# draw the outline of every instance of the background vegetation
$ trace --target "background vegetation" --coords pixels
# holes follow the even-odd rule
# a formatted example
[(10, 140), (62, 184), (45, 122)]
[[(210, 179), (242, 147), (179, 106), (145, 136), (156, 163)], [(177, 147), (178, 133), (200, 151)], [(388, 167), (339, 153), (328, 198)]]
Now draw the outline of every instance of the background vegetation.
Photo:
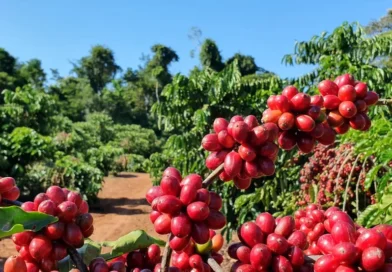
[[(309, 40), (295, 44), (293, 52), (283, 57), (285, 65), (314, 65), (314, 71), (297, 78), (282, 78), (256, 64), (252, 56), (236, 54), (225, 60), (221, 55), (218, 46), (212, 39), (205, 39), (196, 53), (201, 63), (187, 74), (170, 74), (170, 64), (180, 59), (173, 48), (160, 44), (152, 45), (150, 54), (138, 68), (119, 67), (112, 49), (99, 45), (92, 47), (89, 53), (73, 64), (73, 68), (69, 75), (60, 75), (54, 68), (49, 77), (42, 68), (40, 60), (34, 59), (24, 62), (17, 59), (4, 49), (0, 48), (0, 176), (10, 175), (16, 178), (25, 198), (40, 191), (51, 184), (57, 184), (84, 192), (87, 199), (93, 201), (101, 187), (105, 175), (122, 171), (148, 171), (157, 183), (163, 170), (170, 165), (177, 167), (185, 175), (194, 172), (204, 175), (208, 173), (204, 163), (206, 154), (200, 147), (201, 138), (210, 131), (213, 120), (217, 117), (229, 118), (236, 114), (260, 116), (265, 107), (268, 96), (278, 93), (288, 84), (294, 84), (303, 91), (314, 93), (318, 82), (326, 78), (333, 78), (342, 73), (352, 73), (357, 79), (367, 82), (370, 89), (377, 91), (382, 98), (392, 98), (392, 12), (365, 27), (355, 24), (344, 23), (330, 33), (322, 33)], [(216, 191), (221, 192), (225, 201), (224, 211), (228, 217), (228, 230), (233, 230), (240, 223), (254, 217), (256, 213), (266, 210), (282, 214), (291, 213), (302, 196), (299, 179), (301, 169), (308, 160), (308, 156), (291, 154), (283, 153), (279, 156), (276, 175), (258, 180), (246, 191), (234, 190), (231, 183), (215, 183)], [(363, 160), (370, 158), (372, 163), (366, 175), (364, 190), (373, 190), (376, 201), (364, 211), (357, 203), (351, 203), (361, 223), (369, 225), (392, 220), (392, 192), (390, 164), (392, 153), (386, 146), (391, 146), (391, 106), (379, 106), (372, 109), (373, 128), (366, 134), (353, 132), (341, 138), (341, 142), (355, 142), (353, 152)]]

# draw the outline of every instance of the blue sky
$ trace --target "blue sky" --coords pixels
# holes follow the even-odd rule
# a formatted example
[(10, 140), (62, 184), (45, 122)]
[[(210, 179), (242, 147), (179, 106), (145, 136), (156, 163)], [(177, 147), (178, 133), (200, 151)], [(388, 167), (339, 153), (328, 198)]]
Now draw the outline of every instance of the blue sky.
[(190, 57), (190, 51), (196, 46), (188, 37), (189, 30), (195, 26), (202, 30), (204, 38), (211, 38), (216, 41), (224, 58), (228, 58), (237, 52), (253, 55), (258, 65), (286, 77), (298, 76), (308, 71), (309, 67), (287, 67), (281, 63), (282, 55), (293, 52), (295, 40), (307, 40), (314, 35), (326, 31), (330, 31), (345, 21), (351, 22), (356, 21), (365, 24), (386, 14), (387, 9), (392, 7), (390, 0), (330, 0), (326, 1), (296, 0), (257, 0), (227, 1), (209, 0), (196, 1), (176, 0), (159, 1), (137, 0), (68, 0), (64, 1), (42, 0), (0, 0), (1, 15), (0, 20), (0, 47), (4, 47), (21, 61), (36, 58), (41, 59), (45, 70), (56, 67), (63, 76), (68, 74), (72, 67), (70, 62), (88, 54), (89, 49), (96, 44), (103, 44), (114, 50), (117, 61), (122, 68), (130, 67), (135, 68), (139, 65), (141, 54), (150, 54), (150, 47), (156, 43), (162, 43), (173, 48), (180, 57), (180, 61), (171, 66), (171, 72), (187, 73), (194, 65), (198, 64), (198, 60)]

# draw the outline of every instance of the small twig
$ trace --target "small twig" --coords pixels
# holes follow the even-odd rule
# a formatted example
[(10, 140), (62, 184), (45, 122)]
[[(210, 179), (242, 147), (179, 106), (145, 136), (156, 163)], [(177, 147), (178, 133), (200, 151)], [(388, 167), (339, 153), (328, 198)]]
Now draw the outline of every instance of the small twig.
[(340, 166), (339, 171), (337, 176), (335, 180), (335, 187), (334, 192), (335, 196), (334, 200), (334, 204), (336, 204), (338, 196), (337, 192), (338, 188), (338, 181), (345, 165), (350, 158), (351, 160), (352, 153), (354, 152), (350, 152), (345, 159), (341, 165), (341, 168)]
[(224, 165), (223, 163), (220, 165), (212, 172), (210, 174), (202, 183), (204, 188), (208, 187), (214, 180), (215, 178), (219, 176), (219, 174), (223, 171), (224, 167)]
[(81, 272), (88, 272), (87, 267), (84, 263), (81, 257), (76, 249), (72, 247), (68, 247), (67, 250), (68, 253), (72, 261), (75, 265), (77, 269)]
[(357, 205), (356, 209), (357, 217), (358, 218), (360, 214), (359, 207), (359, 188), (361, 177), (364, 172), (365, 166), (368, 159), (369, 158), (365, 158), (363, 164), (362, 163), (362, 168), (357, 181), (356, 188), (356, 207)]
[(352, 168), (349, 175), (347, 180), (346, 185), (344, 196), (343, 206), (342, 210), (345, 211), (346, 206), (347, 194), (349, 186), (350, 185), (352, 176), (355, 168), (357, 164), (358, 160), (360, 156), (361, 155), (358, 155), (355, 160), (352, 166)]
[(379, 99), (377, 103), (375, 104), (378, 105), (385, 105), (392, 104), (392, 99)]
[(169, 245), (170, 240), (174, 237), (173, 234), (171, 234), (168, 236), (168, 240), (166, 243), (163, 254), (162, 259), (160, 272), (168, 272), (170, 264), (171, 254), (172, 254), (172, 250), (170, 247), (170, 243)]
[(223, 270), (217, 262), (211, 257), (209, 257), (207, 261), (208, 264), (214, 272), (223, 272)]
[(304, 259), (305, 259), (305, 263), (315, 263), (319, 258), (323, 256), (324, 255), (308, 255), (310, 256), (305, 256)]
[(2, 199), (1, 203), (9, 205), (20, 206), (24, 203), (16, 200), (14, 200)]

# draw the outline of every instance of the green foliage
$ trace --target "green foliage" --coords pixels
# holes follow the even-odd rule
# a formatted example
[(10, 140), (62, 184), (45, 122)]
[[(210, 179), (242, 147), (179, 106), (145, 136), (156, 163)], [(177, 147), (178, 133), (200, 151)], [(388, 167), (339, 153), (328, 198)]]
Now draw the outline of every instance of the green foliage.
[(15, 91), (7, 90), (3, 90), (4, 104), (0, 108), (0, 115), (3, 132), (9, 132), (18, 127), (23, 126), (31, 128), (44, 135), (47, 135), (51, 133), (51, 125), (53, 124), (52, 117), (57, 114), (56, 104), (53, 98), (42, 90), (36, 89), (29, 85), (26, 85), (22, 87), (17, 87)]
[(332, 78), (344, 73), (350, 73), (362, 81), (367, 82), (370, 89), (375, 91), (383, 97), (390, 97), (392, 94), (392, 73), (390, 68), (378, 66), (375, 62), (378, 59), (392, 54), (392, 37), (387, 37), (377, 36), (369, 38), (362, 27), (357, 24), (351, 24), (345, 23), (337, 28), (330, 34), (324, 32), (319, 36), (315, 36), (309, 41), (298, 42), (295, 44), (294, 53), (284, 56), (283, 62), (289, 65), (300, 64), (317, 65), (313, 71), (297, 79), (293, 80), (302, 88), (309, 89), (314, 91), (318, 83), (323, 79)]
[(90, 124), (95, 129), (94, 134), (96, 134), (101, 142), (105, 143), (109, 141), (114, 138), (115, 134), (115, 132), (113, 126), (113, 121), (109, 115), (102, 113), (94, 113), (89, 115), (86, 118), (86, 122)]
[(372, 122), (372, 127), (368, 132), (364, 133), (360, 133), (357, 131), (352, 130), (343, 137), (342, 136), (342, 141), (344, 142), (348, 141), (356, 143), (355, 147), (355, 151), (357, 154), (361, 154), (365, 157), (370, 157), (373, 164), (372, 170), (368, 172), (366, 178), (365, 182), (367, 189), (371, 186), (373, 181), (379, 176), (378, 173), (381, 168), (384, 168), (388, 170), (392, 161), (392, 152), (385, 146), (390, 146), (392, 143), (392, 125), (390, 121), (384, 118), (374, 119)]
[(379, 34), (387, 32), (390, 32), (392, 29), (392, 9), (389, 9), (386, 15), (382, 17), (378, 20), (373, 20), (369, 25), (365, 27), (365, 31), (369, 34)]
[(24, 85), (29, 84), (37, 88), (41, 88), (46, 80), (46, 75), (44, 71), (41, 66), (41, 61), (37, 59), (33, 59), (24, 63), (18, 63), (16, 58), (4, 49), (0, 47), (0, 92), (6, 89), (14, 89), (19, 86), (20, 88)]
[(366, 189), (374, 189), (376, 203), (370, 206), (363, 211), (358, 211), (358, 222), (366, 226), (377, 224), (377, 222), (386, 222), (385, 218), (389, 219), (388, 215), (391, 211), (387, 208), (392, 204), (391, 191), (392, 171), (391, 167), (392, 161), (392, 152), (386, 147), (392, 145), (392, 125), (389, 118), (381, 117), (373, 119), (371, 129), (365, 133), (360, 133), (356, 131), (351, 131), (342, 137), (342, 141), (351, 141), (356, 143), (355, 148), (355, 152), (362, 155), (365, 158), (371, 163), (372, 169), (366, 173), (365, 184)]
[[(283, 82), (274, 75), (265, 76), (257, 75), (243, 77), (238, 66), (238, 61), (234, 60), (231, 64), (226, 66), (220, 73), (208, 68), (201, 70), (194, 70), (189, 77), (181, 75), (176, 75), (171, 83), (166, 86), (162, 93), (162, 101), (153, 105), (152, 111), (158, 120), (160, 127), (172, 134), (165, 143), (161, 154), (153, 153), (147, 166), (151, 175), (155, 178), (156, 183), (161, 177), (161, 173), (167, 166), (172, 165), (179, 169), (184, 176), (194, 172), (205, 176), (208, 172), (204, 164), (207, 153), (200, 148), (201, 138), (212, 130), (212, 124), (215, 118), (222, 117), (229, 119), (236, 114), (246, 115), (251, 114), (259, 116), (266, 106), (266, 101), (269, 96), (281, 90)], [(258, 211), (266, 209), (271, 209), (281, 210), (281, 207), (270, 207), (270, 201), (275, 200), (282, 191), (276, 188), (281, 185), (289, 191), (293, 189), (293, 182), (297, 182), (295, 177), (298, 173), (283, 175), (283, 169), (274, 182), (264, 179), (254, 182), (251, 188), (243, 192), (233, 188), (232, 184), (222, 184), (218, 183), (214, 189), (218, 192), (221, 192), (224, 199), (224, 211), (228, 219), (228, 236), (237, 225), (253, 215)], [(242, 198), (238, 201), (243, 201), (243, 207), (239, 209), (233, 209), (234, 203), (238, 197)], [(284, 154), (277, 166), (278, 170), (286, 162), (287, 158)], [(275, 198), (266, 198), (270, 194), (275, 194)], [(263, 201), (268, 204), (267, 208), (263, 205)], [(261, 200), (259, 194), (265, 194)]]
[(220, 52), (216, 44), (213, 40), (209, 39), (206, 39), (203, 43), (201, 47), (199, 56), (200, 60), (200, 64), (201, 63), (203, 67), (207, 68), (207, 67), (219, 72), (220, 71), (224, 68), (224, 66)]
[(4, 72), (0, 72), (0, 91), (4, 90), (5, 89), (13, 89), (16, 84), (16, 78), (11, 76), (8, 74)]
[(235, 59), (238, 63), (238, 65), (241, 75), (245, 76), (246, 75), (255, 74), (259, 69), (255, 62), (254, 58), (251, 56), (246, 56), (238, 53), (233, 56), (226, 61), (226, 64), (231, 64)]
[(90, 84), (95, 93), (100, 93), (107, 83), (109, 83), (114, 77), (121, 69), (116, 63), (113, 51), (106, 47), (100, 45), (96, 45), (90, 49), (90, 55), (85, 57), (81, 58), (77, 64), (74, 64), (74, 68), (73, 71), (81, 78), (87, 78), (90, 82)]
[(144, 157), (142, 155), (132, 154), (125, 154), (116, 158), (115, 163), (113, 169), (112, 169), (114, 173), (122, 172), (126, 171), (127, 172), (148, 172), (148, 166), (149, 160), (148, 160)]
[(71, 77), (62, 78), (57, 80), (56, 84), (50, 86), (48, 91), (56, 100), (60, 111), (63, 115), (67, 117), (73, 121), (82, 121), (89, 112), (93, 107), (95, 100), (97, 99), (93, 89), (90, 84), (88, 79), (82, 78)]
[(17, 127), (10, 133), (0, 137), (0, 170), (6, 175), (14, 176), (25, 194), (33, 195), (53, 184), (57, 184), (84, 193), (87, 199), (94, 200), (101, 187), (105, 175), (122, 171), (145, 171), (144, 162), (149, 155), (159, 150), (160, 141), (152, 130), (135, 125), (115, 125), (109, 115), (102, 113), (95, 113), (87, 115), (87, 121), (74, 123), (64, 117), (58, 116), (52, 120), (56, 124), (53, 128), (52, 136), (43, 136), (33, 129), (25, 127)]
[[(390, 97), (392, 93), (392, 74), (389, 68), (377, 66), (373, 61), (384, 56), (391, 55), (391, 39), (386, 37), (368, 37), (359, 25), (345, 23), (330, 34), (324, 33), (307, 41), (296, 43), (294, 54), (285, 56), (283, 61), (287, 64), (307, 64), (316, 65), (314, 71), (297, 79), (283, 80), (271, 73), (255, 74), (258, 68), (252, 57), (237, 54), (225, 62), (229, 65), (219, 72), (215, 71), (207, 66), (202, 69), (193, 69), (189, 76), (176, 75), (171, 83), (165, 86), (161, 100), (153, 105), (152, 112), (157, 119), (159, 127), (171, 133), (163, 148), (162, 154), (153, 154), (147, 166), (155, 180), (159, 180), (162, 170), (169, 165), (175, 165), (184, 175), (194, 172), (201, 174), (207, 173), (204, 163), (206, 153), (200, 149), (200, 142), (203, 136), (210, 132), (211, 125), (216, 117), (229, 118), (236, 114), (246, 115), (251, 114), (258, 116), (265, 108), (266, 100), (270, 95), (280, 92), (285, 85), (294, 84), (304, 91), (315, 92), (317, 84), (323, 79), (335, 77), (343, 73), (352, 73), (357, 79), (368, 82), (369, 88), (375, 90), (383, 97)], [(295, 166), (290, 164), (290, 153), (282, 153), (276, 165), (276, 175), (256, 181), (246, 192), (235, 192), (230, 184), (217, 184), (215, 189), (221, 193), (225, 200), (224, 210), (229, 222), (228, 230), (234, 229), (238, 223), (254, 217), (256, 213), (265, 210), (273, 211), (278, 215), (290, 214), (294, 211), (299, 195), (298, 174), (302, 164)], [(370, 114), (373, 119), (376, 115), (389, 117), (390, 107), (372, 107)], [(373, 169), (374, 176), (378, 177), (380, 173)], [(371, 147), (375, 142), (367, 140)]]
[[(104, 175), (119, 171), (144, 171), (146, 158), (160, 149), (160, 143), (154, 131), (145, 127), (151, 126), (151, 119), (148, 113), (148, 109), (153, 97), (159, 97), (156, 85), (160, 88), (172, 79), (168, 69), (170, 62), (179, 60), (177, 54), (167, 46), (157, 45), (152, 48), (154, 55), (145, 65), (134, 72), (133, 79), (126, 77), (128, 81), (118, 80), (112, 81), (121, 68), (115, 62), (114, 53), (108, 48), (99, 45), (92, 48), (89, 56), (83, 57), (74, 67), (75, 76), (61, 77), (56, 70), (52, 70), (54, 84), (45, 87), (46, 75), (39, 60), (33, 59), (24, 63), (20, 63), (4, 49), (0, 49), (0, 89), (6, 88), (0, 98), (0, 175), (14, 177), (22, 191), (22, 198), (28, 199), (35, 194), (53, 184), (81, 191), (89, 201), (95, 198), (102, 185)], [(125, 157), (125, 165), (117, 162)], [(145, 126), (128, 125), (135, 123)], [(113, 88), (107, 86), (111, 81)]]
[(122, 78), (125, 82), (132, 83), (136, 83), (139, 79), (138, 75), (138, 71), (131, 68), (127, 68), (127, 69), (123, 75)]
[(0, 72), (3, 72), (12, 76), (15, 73), (16, 59), (3, 48), (0, 48)]
[(113, 85), (114, 89), (112, 90), (104, 89), (102, 96), (102, 106), (105, 110), (113, 119), (114, 123), (129, 124), (139, 124), (143, 126), (148, 126), (148, 115), (146, 109), (145, 98), (144, 93), (144, 89), (132, 83), (133, 84), (128, 83), (125, 87), (120, 81), (113, 81)]
[(111, 248), (110, 254), (104, 255), (106, 259), (111, 259), (124, 254), (128, 252), (131, 252), (137, 249), (147, 248), (149, 245), (156, 244), (160, 246), (164, 246), (165, 242), (159, 239), (150, 236), (143, 230), (135, 230), (121, 237), (114, 241), (105, 241), (100, 243), (102, 246)]
[[(372, 36), (376, 36), (387, 37), (391, 38), (392, 34), (392, 9), (389, 9), (386, 15), (382, 17), (378, 20), (375, 20), (371, 22), (365, 27), (365, 31), (368, 35)], [(380, 58), (376, 60), (376, 63), (381, 66), (386, 67), (392, 68), (392, 57), (390, 56), (386, 56)]]
[(31, 84), (33, 86), (37, 88), (42, 88), (44, 83), (46, 79), (46, 75), (42, 67), (41, 66), (41, 61), (37, 59), (33, 59), (23, 64), (19, 71), (21, 77), (25, 80), (27, 84)]
[(26, 230), (36, 231), (35, 232), (40, 230), (46, 226), (57, 221), (58, 219), (50, 215), (45, 214), (37, 212), (26, 212), (18, 206), (11, 206), (9, 207), (0, 207), (0, 239), (2, 238), (11, 236), (13, 234), (22, 232)]
[[(94, 259), (98, 257), (102, 257), (106, 260), (110, 260), (122, 255), (133, 251), (139, 249), (144, 249), (148, 248), (151, 244), (156, 244), (162, 247), (165, 245), (165, 242), (159, 239), (153, 237), (149, 235), (143, 230), (135, 230), (121, 237), (114, 241), (110, 241), (96, 242), (89, 239), (85, 240), (85, 243), (83, 247), (77, 250), (81, 256), (83, 260), (83, 262), (87, 265)], [(69, 256), (60, 261), (58, 265), (60, 272), (67, 272), (73, 268), (73, 264)], [(110, 252), (103, 254), (101, 253), (103, 247), (107, 247), (112, 248)]]
[(123, 148), (126, 153), (138, 154), (146, 157), (155, 152), (159, 150), (160, 142), (155, 134), (153, 130), (144, 128), (138, 125), (114, 125), (114, 130), (116, 133), (113, 141), (109, 142), (114, 145)]
[[(114, 78), (122, 69), (117, 65), (112, 49), (99, 45), (92, 48), (89, 55), (82, 58), (73, 67), (74, 76), (61, 77), (58, 72), (53, 71), (54, 84), (45, 88), (45, 76), (39, 60), (34, 59), (21, 64), (4, 49), (0, 49), (0, 89), (9, 88), (2, 93), (0, 111), (0, 165), (1, 175), (15, 175), (25, 194), (52, 184), (57, 184), (84, 192), (88, 198), (94, 197), (101, 187), (103, 176), (111, 172), (148, 170), (157, 181), (165, 167), (172, 165), (176, 167), (185, 175), (194, 172), (204, 175), (208, 172), (204, 164), (207, 153), (200, 148), (200, 142), (203, 136), (211, 131), (213, 121), (217, 117), (229, 118), (236, 114), (260, 116), (270, 95), (278, 93), (288, 84), (294, 84), (304, 91), (314, 93), (318, 82), (326, 78), (333, 78), (342, 73), (352, 73), (357, 79), (368, 82), (369, 88), (378, 92), (382, 98), (390, 98), (392, 94), (392, 67), (378, 62), (392, 55), (392, 36), (386, 35), (389, 19), (381, 19), (376, 27), (382, 30), (382, 34), (371, 35), (357, 24), (344, 23), (333, 31), (296, 44), (293, 53), (284, 57), (283, 61), (288, 65), (301, 64), (314, 65), (315, 69), (310, 73), (295, 79), (283, 79), (260, 68), (252, 56), (237, 54), (224, 61), (215, 42), (207, 38), (201, 46), (200, 55), (201, 68), (193, 68), (188, 76), (178, 74), (173, 77), (169, 70), (170, 64), (180, 59), (172, 48), (159, 44), (151, 48), (152, 56), (145, 58), (145, 63), (136, 69), (128, 68), (121, 78)], [(234, 230), (237, 224), (252, 217), (260, 211), (268, 210), (280, 215), (292, 213), (298, 196), (298, 171), (302, 164), (292, 165), (290, 159), (291, 153), (282, 153), (279, 157), (275, 176), (258, 180), (246, 191), (234, 190), (232, 183), (218, 183), (214, 185), (225, 199), (224, 210), (230, 222), (227, 230)], [(356, 152), (370, 158), (375, 167), (367, 175), (366, 186), (380, 188), (376, 194), (377, 201), (381, 201), (390, 178), (389, 162), (391, 156), (383, 146), (388, 146), (392, 106), (379, 106), (371, 109), (370, 114), (375, 126), (363, 138), (356, 132), (349, 133), (357, 143)]]
[(390, 172), (387, 179), (389, 179), (389, 185), (383, 188), (378, 190), (381, 196), (378, 203), (368, 206), (358, 217), (357, 221), (360, 225), (368, 228), (380, 224), (392, 224), (392, 183), (390, 183), (390, 180), (392, 176)]
[(29, 161), (49, 156), (52, 150), (51, 142), (51, 138), (46, 136), (42, 136), (32, 129), (25, 127), (16, 127), (8, 136), (8, 141), (9, 145), (7, 149), (9, 151), (8, 155), (10, 159), (18, 160), (18, 164), (24, 165)]
[(62, 187), (68, 188), (72, 190), (78, 190), (86, 196), (90, 200), (94, 200), (98, 193), (101, 189), (104, 175), (102, 171), (86, 162), (82, 159), (69, 155), (57, 154), (58, 159), (55, 162), (51, 175), (51, 179), (52, 183), (57, 184)]
[(104, 146), (99, 146), (99, 148), (92, 148), (87, 151), (86, 158), (89, 164), (96, 167), (102, 171), (106, 177), (114, 168), (115, 160), (119, 155), (123, 154), (124, 150), (122, 148), (109, 145), (102, 145)]
[[(302, 88), (311, 92), (315, 92), (315, 87), (307, 87), (314, 86), (320, 81), (326, 78), (332, 79), (343, 73), (352, 73), (356, 79), (367, 82), (370, 90), (374, 90), (383, 98), (391, 99), (392, 93), (392, 67), (380, 61), (391, 56), (392, 52), (392, 36), (376, 34), (385, 30), (389, 17), (385, 17), (365, 29), (358, 25), (345, 23), (329, 34), (324, 32), (319, 36), (315, 36), (310, 40), (296, 43), (294, 53), (283, 58), (283, 62), (290, 65), (297, 64), (305, 64), (318, 65), (312, 72), (292, 81)], [(365, 184), (366, 189), (370, 189), (376, 193), (374, 199), (377, 203), (368, 207), (365, 211), (359, 211), (361, 200), (356, 197), (356, 203), (352, 203), (356, 208), (359, 223), (369, 226), (385, 221), (387, 217), (387, 208), (381, 209), (380, 202), (386, 203), (391, 200), (387, 197), (385, 199), (386, 187), (390, 183), (392, 175), (389, 164), (392, 160), (392, 154), (386, 146), (391, 146), (391, 105), (371, 107), (369, 114), (372, 120), (372, 127), (367, 133), (351, 130), (341, 138), (342, 142), (355, 142), (355, 153), (365, 159), (364, 163), (368, 163), (373, 167), (366, 173)], [(366, 33), (375, 34), (369, 37)]]

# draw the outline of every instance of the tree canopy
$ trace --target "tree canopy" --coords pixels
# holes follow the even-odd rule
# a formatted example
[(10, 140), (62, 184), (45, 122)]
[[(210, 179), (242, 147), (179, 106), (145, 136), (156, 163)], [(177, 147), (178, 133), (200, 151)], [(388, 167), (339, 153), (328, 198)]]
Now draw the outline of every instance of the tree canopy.
[(116, 63), (114, 55), (114, 52), (110, 49), (101, 45), (95, 45), (90, 51), (90, 55), (82, 58), (75, 64), (73, 70), (77, 76), (83, 78), (87, 78), (90, 82), (91, 86), (96, 93), (100, 93), (107, 83), (109, 83), (121, 69)]

